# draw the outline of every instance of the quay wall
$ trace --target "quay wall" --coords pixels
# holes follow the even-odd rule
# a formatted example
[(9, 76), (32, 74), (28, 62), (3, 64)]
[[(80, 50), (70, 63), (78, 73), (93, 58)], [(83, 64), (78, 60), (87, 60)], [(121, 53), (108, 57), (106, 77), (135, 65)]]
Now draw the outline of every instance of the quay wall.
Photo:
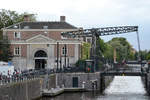
[[(100, 90), (101, 88), (100, 73), (101, 72), (97, 72), (95, 73), (65, 73), (57, 74), (57, 84), (59, 87), (63, 87), (63, 86), (67, 88), (69, 88), (73, 87), (73, 78), (76, 78), (74, 77), (78, 78), (78, 86), (79, 88), (83, 88), (83, 81), (84, 83), (84, 87), (85, 89), (90, 91), (93, 90)], [(109, 84), (113, 79), (113, 78), (112, 76), (108, 76), (106, 77), (105, 78), (105, 82), (104, 80), (105, 84), (105, 86), (106, 88)]]
[[(42, 76), (39, 78), (32, 79), (30, 80), (26, 80), (18, 82), (10, 83), (4, 85), (0, 85), (0, 100), (33, 100), (41, 97), (42, 96), (42, 92), (44, 89), (48, 89), (49, 90), (53, 88), (63, 87), (67, 88), (71, 88), (75, 86), (73, 85), (77, 85), (77, 87), (82, 88), (84, 87), (87, 90), (100, 90), (100, 84), (101, 86), (100, 79), (100, 73), (98, 72), (96, 73), (60, 73), (54, 74), (47, 76)], [(109, 80), (112, 80), (112, 77), (106, 77), (105, 80), (106, 83), (104, 84), (108, 85), (111, 81)], [(79, 81), (75, 83), (74, 83), (73, 79), (75, 78)], [(84, 86), (83, 85), (84, 82)]]
[(100, 82), (99, 84), (100, 80), (99, 82), (100, 76), (100, 74), (98, 73), (60, 73), (62, 74), (57, 74), (57, 78), (58, 82), (57, 80), (57, 85), (61, 87), (64, 85), (65, 88), (69, 88), (73, 87), (74, 82), (73, 84), (73, 78), (77, 78), (78, 82), (77, 83), (77, 87), (82, 88), (83, 86), (84, 83), (84, 88), (88, 90), (92, 90), (93, 88), (92, 84), (94, 83), (92, 82), (97, 82), (96, 84), (98, 85), (94, 88), (97, 89), (99, 89)]
[(144, 81), (143, 81), (145, 84), (148, 84), (147, 85), (147, 89), (145, 85), (145, 89), (146, 88), (148, 94), (150, 95), (150, 73), (147, 73), (147, 83), (146, 83), (145, 83), (145, 78), (144, 80), (142, 77), (142, 81), (143, 79)]
[(21, 82), (8, 84), (4, 85), (0, 85), (0, 100), (29, 100), (40, 97), (41, 95), (41, 90), (42, 86), (41, 88), (42, 80), (40, 79), (33, 79), (35, 80), (30, 80)]
[(45, 76), (41, 76), (40, 78), (37, 78), (29, 80), (25, 80), (18, 82), (8, 83), (4, 85), (0, 85), (0, 100), (30, 100), (34, 99), (39, 98), (42, 96), (42, 91), (43, 89), (47, 89), (56, 88), (56, 78), (55, 76), (57, 75), (51, 74), (53, 75), (49, 75), (48, 78), (47, 80), (46, 78), (47, 82), (46, 80), (45, 82)]

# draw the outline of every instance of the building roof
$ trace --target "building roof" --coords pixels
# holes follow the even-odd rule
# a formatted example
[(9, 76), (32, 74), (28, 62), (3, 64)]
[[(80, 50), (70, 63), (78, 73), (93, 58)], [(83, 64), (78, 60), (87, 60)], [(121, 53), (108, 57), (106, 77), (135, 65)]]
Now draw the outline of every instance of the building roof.
[(62, 22), (58, 21), (56, 22), (23, 22), (12, 25), (6, 28), (7, 29), (76, 29), (78, 28), (66, 22)]

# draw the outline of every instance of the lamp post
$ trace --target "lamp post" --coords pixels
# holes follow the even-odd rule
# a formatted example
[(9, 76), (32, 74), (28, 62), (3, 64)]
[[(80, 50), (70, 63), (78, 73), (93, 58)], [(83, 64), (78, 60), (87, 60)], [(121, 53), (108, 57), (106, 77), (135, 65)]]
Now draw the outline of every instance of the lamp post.
[(62, 57), (60, 55), (60, 62), (59, 60), (60, 64), (60, 71), (62, 71)]
[(58, 71), (59, 63), (59, 42), (57, 42), (57, 66), (56, 71)]
[(65, 63), (65, 69), (66, 67), (66, 63), (67, 51), (67, 47), (65, 43), (64, 47), (65, 51), (64, 49), (65, 53), (64, 57), (65, 55), (65, 60), (64, 65)]

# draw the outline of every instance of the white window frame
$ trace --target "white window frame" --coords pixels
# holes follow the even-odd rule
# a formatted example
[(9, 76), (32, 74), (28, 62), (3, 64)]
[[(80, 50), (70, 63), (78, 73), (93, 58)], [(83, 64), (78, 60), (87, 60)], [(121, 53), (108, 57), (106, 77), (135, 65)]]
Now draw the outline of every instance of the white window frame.
[(14, 38), (21, 38), (21, 36), (20, 32), (14, 32)]
[(17, 56), (21, 56), (21, 46), (17, 46), (19, 47), (14, 47), (14, 55)]
[[(65, 50), (65, 45), (62, 49), (62, 55), (65, 56), (65, 52), (64, 54)], [(66, 46), (66, 56), (68, 53), (68, 48)]]

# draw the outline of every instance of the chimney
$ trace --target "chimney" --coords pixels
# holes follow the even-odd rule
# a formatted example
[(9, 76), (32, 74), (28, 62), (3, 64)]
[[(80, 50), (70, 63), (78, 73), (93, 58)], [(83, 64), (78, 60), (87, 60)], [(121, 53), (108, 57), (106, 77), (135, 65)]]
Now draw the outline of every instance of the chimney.
[(66, 19), (65, 16), (60, 16), (60, 22), (65, 22)]
[(82, 31), (83, 31), (83, 27), (79, 27), (79, 30)]
[(30, 20), (30, 16), (28, 15), (24, 15), (24, 20), (25, 22), (29, 22)]

